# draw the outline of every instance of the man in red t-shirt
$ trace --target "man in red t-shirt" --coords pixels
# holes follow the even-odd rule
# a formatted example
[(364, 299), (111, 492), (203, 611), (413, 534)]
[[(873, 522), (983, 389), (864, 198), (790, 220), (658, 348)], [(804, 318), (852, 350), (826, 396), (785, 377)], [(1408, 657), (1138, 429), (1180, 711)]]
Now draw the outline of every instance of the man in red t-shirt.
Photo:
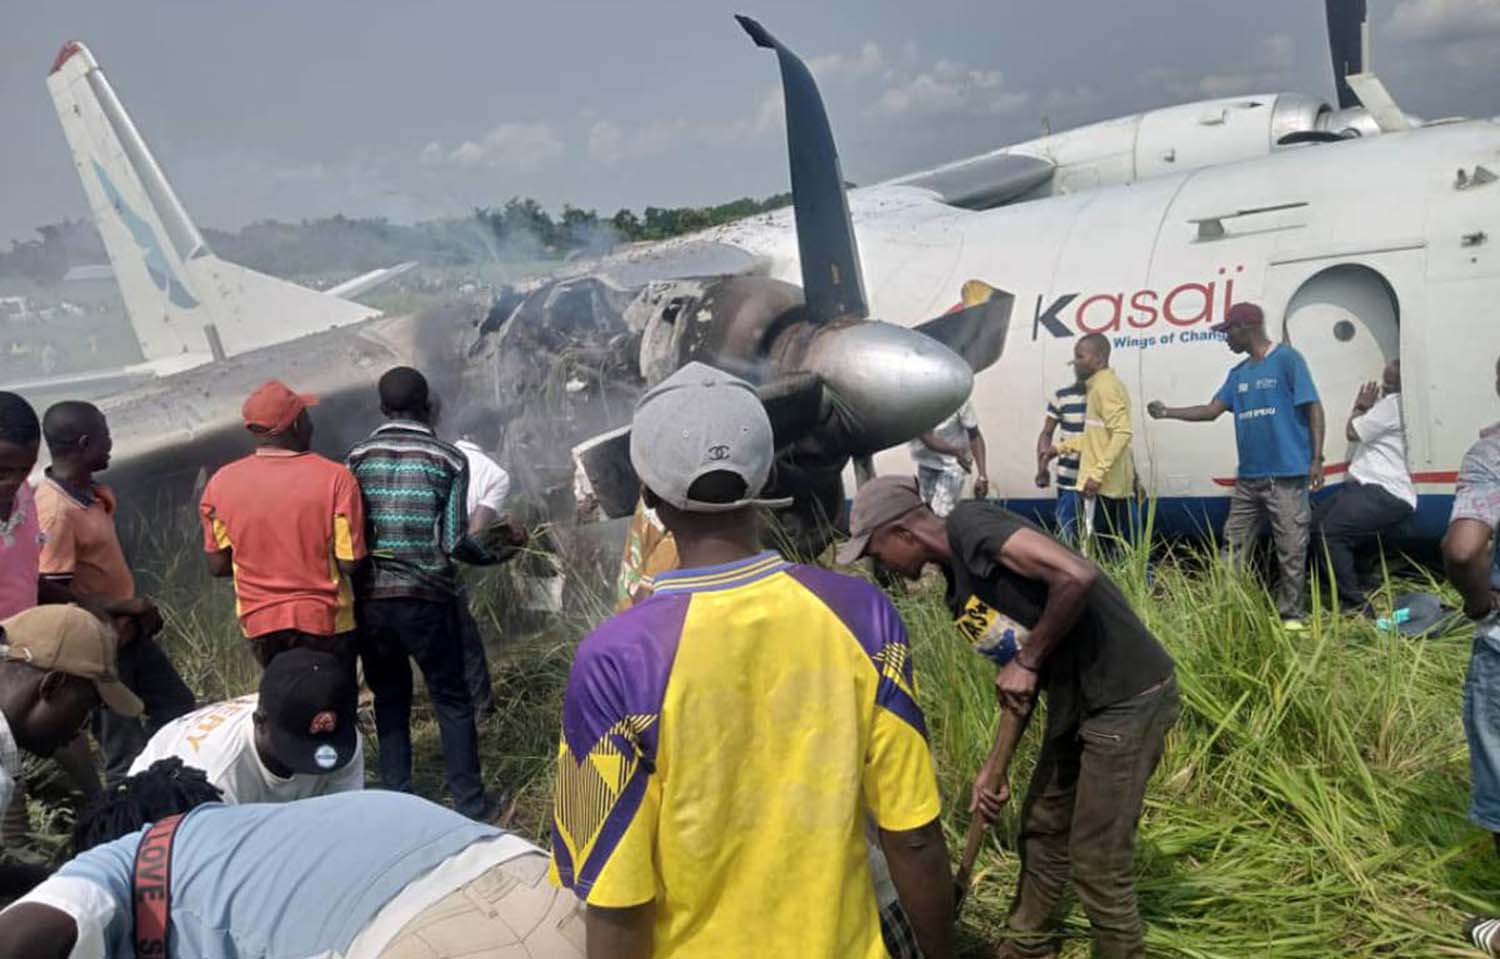
[(307, 411), (317, 398), (296, 393), (275, 379), (258, 388), (243, 405), (243, 421), (257, 444), (254, 454), (220, 468), (207, 484), (200, 505), (209, 569), (214, 576), (233, 576), (240, 624), (262, 666), (287, 648), (308, 647), (333, 653), (353, 665), (354, 616), (352, 580), (359, 563), (366, 557), (364, 507), (357, 481), (345, 467), (310, 451), (313, 426)]

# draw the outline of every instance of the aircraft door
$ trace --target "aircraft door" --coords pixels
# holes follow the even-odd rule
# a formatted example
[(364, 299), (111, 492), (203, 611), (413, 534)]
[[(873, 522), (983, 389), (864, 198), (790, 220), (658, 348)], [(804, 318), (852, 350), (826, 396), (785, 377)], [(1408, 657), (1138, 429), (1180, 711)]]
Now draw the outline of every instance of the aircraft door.
[[(1400, 356), (1400, 308), (1392, 286), (1381, 273), (1363, 264), (1345, 263), (1321, 268), (1318, 264), (1301, 263), (1272, 268), (1269, 286), (1286, 288), (1299, 281), (1284, 310), (1281, 337), (1298, 349), (1306, 359), (1325, 410), (1327, 425), (1325, 454), (1332, 473), (1337, 474), (1347, 462), (1343, 423), (1362, 384), (1379, 379), (1385, 363)], [(1274, 338), (1278, 333), (1272, 321), (1269, 331)]]

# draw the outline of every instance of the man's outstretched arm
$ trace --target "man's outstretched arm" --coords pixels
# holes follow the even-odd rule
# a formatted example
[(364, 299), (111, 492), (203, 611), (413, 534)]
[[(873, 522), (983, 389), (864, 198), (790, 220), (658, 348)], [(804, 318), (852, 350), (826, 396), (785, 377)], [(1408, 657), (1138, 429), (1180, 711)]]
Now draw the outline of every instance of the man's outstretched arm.
[(948, 959), (953, 955), (954, 894), (949, 856), (939, 820), (935, 819), (925, 825), (912, 830), (894, 831), (880, 830), (880, 843), (902, 906), (911, 923), (924, 959)]
[(1215, 420), (1228, 409), (1227, 405), (1217, 398), (1206, 404), (1182, 407), (1168, 407), (1160, 401), (1153, 401), (1147, 405), (1147, 413), (1154, 419), (1173, 419), (1192, 422), (1203, 422)]

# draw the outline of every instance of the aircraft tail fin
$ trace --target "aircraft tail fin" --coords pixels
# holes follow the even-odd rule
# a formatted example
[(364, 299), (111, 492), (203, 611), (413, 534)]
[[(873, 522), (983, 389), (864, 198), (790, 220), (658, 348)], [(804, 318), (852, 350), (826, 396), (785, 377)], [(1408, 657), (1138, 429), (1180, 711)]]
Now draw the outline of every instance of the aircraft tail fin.
[(47, 82), (98, 229), (103, 240), (143, 354), (148, 361), (201, 353), (205, 358), (219, 351), (214, 332), (225, 354), (238, 353), (361, 320), (379, 312), (368, 307), (228, 263), (212, 254), (90, 52), (82, 43), (70, 42), (59, 52)]

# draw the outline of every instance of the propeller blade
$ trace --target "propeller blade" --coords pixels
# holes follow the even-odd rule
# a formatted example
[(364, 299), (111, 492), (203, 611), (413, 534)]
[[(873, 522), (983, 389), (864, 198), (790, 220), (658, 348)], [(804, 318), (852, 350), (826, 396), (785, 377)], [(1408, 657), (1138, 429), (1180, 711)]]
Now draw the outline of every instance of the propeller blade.
[(938, 341), (963, 358), (976, 374), (994, 364), (1002, 354), (1014, 305), (1014, 297), (1011, 293), (991, 287), (979, 280), (971, 280), (964, 284), (962, 308), (921, 324), (914, 330)]
[(1345, 79), (1349, 76), (1365, 70), (1363, 32), (1367, 17), (1367, 0), (1325, 0), (1329, 44), (1339, 109), (1361, 106), (1360, 100)]
[(775, 50), (779, 60), (784, 96), (791, 181), (803, 285), (808, 309), (816, 323), (844, 317), (865, 317), (868, 312), (856, 240), (852, 229), (842, 173), (826, 110), (815, 80), (804, 62), (750, 17), (736, 15), (736, 19), (758, 46)]

